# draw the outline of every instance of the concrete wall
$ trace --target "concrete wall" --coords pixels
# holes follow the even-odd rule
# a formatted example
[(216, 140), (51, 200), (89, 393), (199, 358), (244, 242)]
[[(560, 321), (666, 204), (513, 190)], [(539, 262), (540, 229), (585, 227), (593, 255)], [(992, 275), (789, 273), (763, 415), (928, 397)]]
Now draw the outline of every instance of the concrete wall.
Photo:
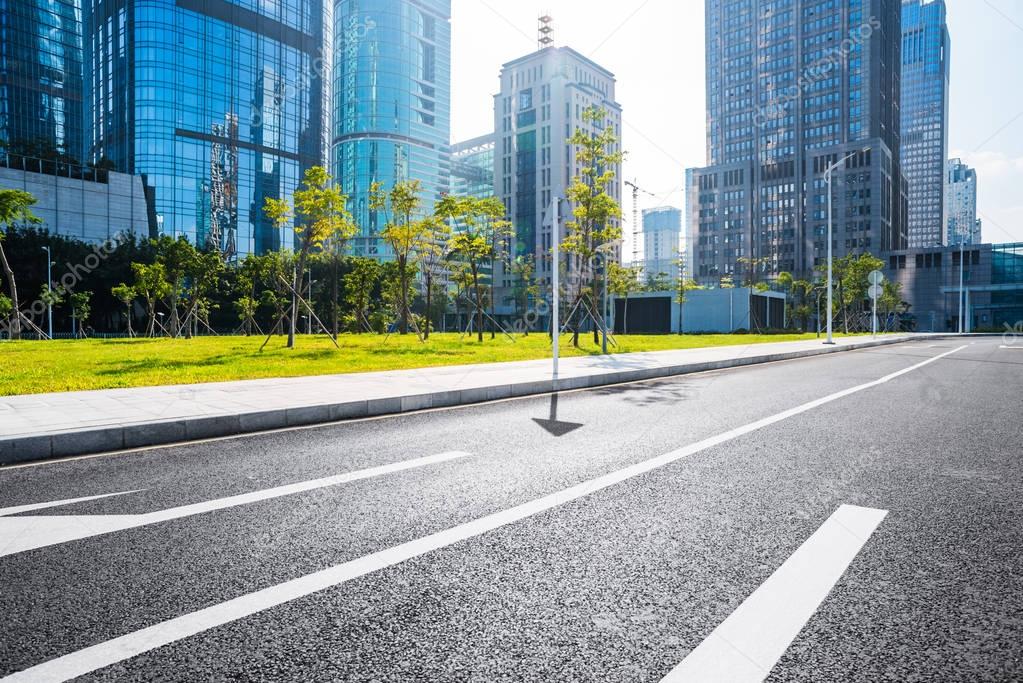
[(108, 183), (97, 182), (0, 167), (0, 188), (25, 190), (35, 196), (38, 201), (31, 209), (43, 222), (39, 227), (52, 233), (97, 244), (112, 238), (118, 233), (133, 232), (143, 238), (149, 235), (146, 201), (141, 177), (113, 172), (107, 173)]

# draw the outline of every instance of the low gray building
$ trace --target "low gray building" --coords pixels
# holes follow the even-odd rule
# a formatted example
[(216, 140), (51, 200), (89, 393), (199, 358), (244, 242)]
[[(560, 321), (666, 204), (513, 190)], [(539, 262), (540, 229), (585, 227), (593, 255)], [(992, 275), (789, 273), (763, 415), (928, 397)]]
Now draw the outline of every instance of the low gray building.
[(680, 325), (684, 333), (730, 333), (740, 330), (752, 331), (784, 328), (786, 324), (785, 295), (777, 292), (760, 292), (747, 288), (691, 290), (686, 293), (686, 303), (679, 307), (676, 292), (648, 292), (630, 296), (627, 302), (623, 297), (615, 300), (613, 326), (617, 334), (678, 334)]
[(123, 233), (134, 233), (140, 237), (149, 237), (153, 232), (155, 218), (150, 217), (142, 177), (86, 167), (10, 155), (0, 158), (0, 189), (19, 189), (31, 193), (37, 200), (31, 211), (43, 221), (39, 227), (51, 233), (92, 243), (101, 243)]
[[(1023, 320), (1023, 243), (968, 245), (962, 251), (956, 245), (898, 251), (887, 254), (886, 276), (902, 285), (902, 298), (911, 305), (909, 313), (915, 321), (917, 332), (953, 332), (959, 329), (960, 291), (963, 299), (965, 331), (1000, 330), (1017, 327)], [(960, 256), (962, 252), (962, 286), (960, 290)]]

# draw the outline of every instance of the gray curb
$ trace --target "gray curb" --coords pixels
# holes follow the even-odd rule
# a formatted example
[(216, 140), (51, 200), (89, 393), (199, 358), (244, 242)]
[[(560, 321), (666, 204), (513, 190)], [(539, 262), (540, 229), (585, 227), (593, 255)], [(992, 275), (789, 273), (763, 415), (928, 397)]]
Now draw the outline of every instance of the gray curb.
[(922, 338), (882, 339), (847, 345), (714, 361), (657, 367), (563, 378), (554, 382), (547, 380), (426, 393), (417, 395), (288, 408), (228, 415), (147, 422), (121, 426), (58, 432), (44, 435), (13, 438), (0, 438), (0, 465), (134, 449), (251, 433), (283, 428), (326, 424), (352, 419), (406, 413), (429, 409), (469, 405), (504, 399), (549, 393), (553, 390), (575, 390), (824, 355), (917, 341)]

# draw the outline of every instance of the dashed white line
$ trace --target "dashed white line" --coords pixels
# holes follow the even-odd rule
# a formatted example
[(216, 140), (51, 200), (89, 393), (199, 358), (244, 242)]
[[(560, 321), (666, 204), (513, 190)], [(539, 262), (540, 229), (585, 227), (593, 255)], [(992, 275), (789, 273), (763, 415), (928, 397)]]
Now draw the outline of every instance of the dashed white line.
[(840, 391), (659, 456), (508, 509), (301, 577), (229, 600), (59, 657), (6, 677), (2, 681), (40, 683), (64, 681), (90, 673), (160, 647), (329, 588), (474, 537), (585, 497), (614, 485), (660, 468), (705, 450), (864, 390), (879, 386), (937, 361), (967, 347), (962, 346), (871, 382)]
[(737, 683), (758, 683), (766, 679), (778, 661), (824, 600), (888, 513), (882, 510), (843, 505), (758, 588), (672, 671), (661, 682), (676, 683), (706, 681)]

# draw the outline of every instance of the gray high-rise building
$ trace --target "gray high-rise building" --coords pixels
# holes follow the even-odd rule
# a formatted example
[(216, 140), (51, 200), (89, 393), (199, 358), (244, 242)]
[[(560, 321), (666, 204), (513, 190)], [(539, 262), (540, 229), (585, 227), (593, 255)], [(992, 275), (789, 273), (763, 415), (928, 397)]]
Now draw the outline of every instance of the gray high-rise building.
[(710, 286), (728, 277), (738, 284), (772, 279), (784, 270), (807, 276), (827, 258), (827, 197), (825, 170), (848, 154), (854, 155), (833, 173), (834, 255), (885, 251), (906, 245), (907, 191), (900, 160), (901, 2), (894, 0), (706, 0), (707, 168), (691, 169), (687, 191), (688, 257), (695, 279)]
[(981, 222), (977, 215), (977, 176), (975, 170), (958, 159), (952, 159), (947, 162), (945, 181), (945, 213), (947, 217), (947, 227), (945, 235), (945, 244), (952, 245), (966, 244), (973, 245), (981, 243)]
[[(496, 95), (494, 108), (496, 145), (494, 164), (495, 192), (504, 202), (515, 232), (510, 257), (531, 254), (536, 258), (536, 276), (549, 283), (551, 275), (551, 250), (554, 239), (564, 239), (564, 220), (560, 222), (561, 235), (551, 235), (551, 198), (561, 197), (580, 170), (577, 153), (569, 138), (579, 129), (595, 134), (601, 126), (611, 127), (619, 140), (614, 151), (621, 150), (621, 107), (615, 100), (615, 77), (611, 72), (568, 47), (547, 47), (504, 65), (500, 77), (500, 92)], [(591, 106), (603, 109), (607, 115), (604, 122), (586, 122), (582, 113)], [(615, 180), (607, 191), (616, 201), (621, 202), (621, 167), (620, 163), (615, 170)], [(511, 281), (498, 275), (498, 286), (511, 287)]]
[(908, 244), (910, 248), (931, 247), (945, 243), (944, 183), (948, 144), (950, 41), (946, 20), (945, 0), (902, 0), (902, 167), (908, 181)]
[(664, 274), (673, 283), (679, 278), (679, 267), (678, 263), (682, 226), (682, 211), (674, 207), (659, 207), (642, 210), (643, 234), (643, 246), (642, 278), (648, 281), (652, 279), (657, 280)]

